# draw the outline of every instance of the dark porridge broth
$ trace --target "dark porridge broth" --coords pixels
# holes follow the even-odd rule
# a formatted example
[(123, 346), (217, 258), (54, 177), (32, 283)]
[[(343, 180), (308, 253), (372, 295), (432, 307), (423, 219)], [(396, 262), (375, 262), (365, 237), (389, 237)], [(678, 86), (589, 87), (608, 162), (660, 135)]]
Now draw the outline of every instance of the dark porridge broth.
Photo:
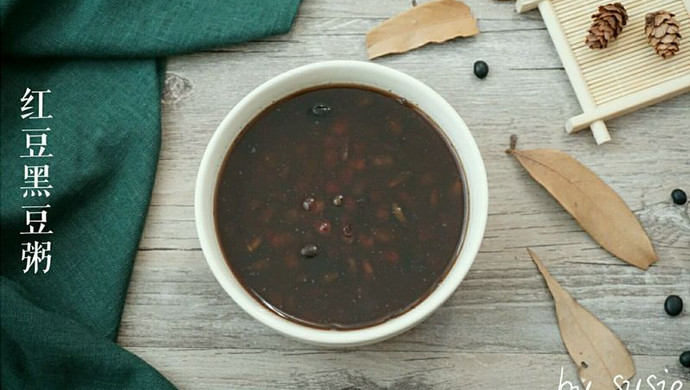
[(338, 85), (306, 90), (279, 101), (267, 108), (247, 126), (226, 157), (217, 184), (214, 209), (217, 232), (224, 255), (232, 271), (248, 292), (269, 309), (293, 321), (321, 328), (354, 329), (373, 325), (408, 311), (434, 290), (452, 264), (460, 242), (465, 220), (465, 190), (455, 156), (433, 123), (411, 105), (393, 95), (357, 86)]

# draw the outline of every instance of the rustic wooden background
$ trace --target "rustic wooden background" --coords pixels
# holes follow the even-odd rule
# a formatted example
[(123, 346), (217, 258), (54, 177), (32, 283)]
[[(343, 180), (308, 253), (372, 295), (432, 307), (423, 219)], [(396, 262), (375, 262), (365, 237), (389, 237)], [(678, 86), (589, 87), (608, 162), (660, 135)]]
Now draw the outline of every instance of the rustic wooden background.
[[(677, 186), (690, 192), (690, 93), (607, 123), (614, 141), (598, 148), (588, 132), (568, 136), (562, 131), (565, 119), (581, 112), (538, 11), (516, 15), (512, 1), (468, 0), (482, 34), (375, 61), (418, 77), (445, 97), (459, 112), (475, 136), (486, 163), (490, 189), (490, 212), (483, 246), (469, 274), (453, 297), (425, 322), (395, 339), (366, 347), (343, 350), (321, 349), (287, 339), (250, 318), (233, 302), (214, 279), (203, 258), (194, 227), (193, 192), (198, 165), (209, 138), (223, 117), (240, 99), (263, 81), (299, 65), (333, 59), (366, 60), (364, 34), (383, 20), (411, 6), (407, 0), (366, 1), (304, 0), (291, 33), (261, 41), (169, 59), (163, 103), (163, 142), (153, 198), (129, 290), (119, 338), (120, 344), (147, 360), (181, 389), (243, 388), (282, 389), (557, 389), (562, 366), (566, 380), (577, 381), (576, 373), (559, 336), (552, 299), (524, 247), (534, 247), (554, 275), (572, 295), (616, 332), (634, 355), (640, 379), (652, 374), (661, 379), (690, 381), (690, 372), (679, 365), (678, 354), (690, 348), (690, 309), (673, 319), (663, 313), (663, 299), (673, 293), (683, 296), (690, 306), (690, 221), (688, 206), (672, 206), (669, 193)], [(625, 199), (651, 236), (661, 260), (646, 273), (625, 264), (598, 247), (539, 185), (532, 181), (518, 163), (503, 153), (511, 133), (519, 134), (521, 148), (559, 148), (573, 155), (594, 170)], [(472, 73), (472, 63), (482, 58), (491, 68), (488, 78), (480, 81)]]

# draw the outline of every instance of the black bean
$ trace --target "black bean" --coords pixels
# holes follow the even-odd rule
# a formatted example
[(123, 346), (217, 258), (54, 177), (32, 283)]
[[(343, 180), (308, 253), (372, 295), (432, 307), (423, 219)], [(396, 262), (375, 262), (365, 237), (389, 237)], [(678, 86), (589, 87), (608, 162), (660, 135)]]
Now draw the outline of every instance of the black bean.
[(684, 351), (679, 357), (679, 361), (682, 366), (690, 368), (690, 351)]
[(487, 63), (485, 61), (479, 60), (474, 63), (473, 69), (475, 76), (481, 79), (483, 79), (487, 76), (489, 71), (489, 67)]
[(313, 198), (309, 197), (303, 201), (302, 206), (306, 211), (310, 211), (315, 201)]
[(345, 237), (352, 237), (353, 233), (353, 229), (351, 224), (347, 223), (342, 228), (342, 232)]
[(315, 257), (318, 253), (318, 249), (316, 245), (310, 244), (309, 245), (305, 245), (300, 251), (300, 255), (304, 257), (309, 258)]
[(677, 316), (682, 312), (683, 308), (683, 300), (679, 296), (675, 295), (671, 295), (666, 298), (664, 305), (665, 312), (670, 316)]
[(684, 205), (687, 201), (687, 195), (683, 190), (679, 189), (674, 189), (671, 194), (671, 197), (674, 203), (678, 205)]
[(325, 116), (329, 114), (331, 110), (331, 107), (325, 104), (321, 103), (318, 103), (313, 106), (312, 105), (311, 111), (313, 115), (320, 117)]

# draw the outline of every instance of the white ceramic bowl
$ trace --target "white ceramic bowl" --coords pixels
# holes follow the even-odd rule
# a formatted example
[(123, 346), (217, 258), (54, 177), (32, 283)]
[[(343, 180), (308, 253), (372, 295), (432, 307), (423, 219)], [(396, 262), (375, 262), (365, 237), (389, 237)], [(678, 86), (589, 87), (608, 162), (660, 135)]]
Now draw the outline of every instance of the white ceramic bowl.
[[(218, 281), (235, 302), (254, 318), (283, 334), (313, 344), (336, 347), (353, 346), (374, 343), (402, 333), (422, 321), (451, 296), (467, 273), (478, 251), (483, 237), (488, 211), (488, 195), (487, 180), (483, 162), (476, 144), (464, 122), (452, 107), (432, 89), (413, 77), (387, 67), (366, 62), (350, 61), (329, 61), (302, 66), (272, 78), (255, 89), (244, 98), (228, 113), (211, 138), (202, 160), (197, 179), (195, 194), (195, 219), (201, 246), (209, 266)], [(295, 92), (311, 87), (332, 83), (349, 83), (369, 86), (390, 91), (416, 105), (438, 125), (455, 151), (463, 168), (469, 200), (466, 210), (468, 216), (464, 239), (455, 263), (435, 290), (425, 299), (409, 311), (375, 326), (352, 330), (333, 330), (317, 329), (286, 320), (263, 306), (248, 293), (235, 278), (224, 258), (216, 234), (213, 212), (213, 203), (216, 180), (225, 155), (246, 124), (264, 109), (274, 102)]]

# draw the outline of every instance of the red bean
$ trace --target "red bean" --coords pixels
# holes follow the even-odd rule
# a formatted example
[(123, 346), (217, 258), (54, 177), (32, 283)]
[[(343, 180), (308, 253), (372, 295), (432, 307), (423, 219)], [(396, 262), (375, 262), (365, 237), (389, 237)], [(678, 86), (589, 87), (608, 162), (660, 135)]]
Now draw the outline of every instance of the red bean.
[(436, 188), (434, 188), (431, 193), (429, 199), (429, 203), (432, 208), (434, 208), (438, 206), (439, 198), (439, 190)]
[(291, 235), (287, 233), (279, 233), (274, 235), (273, 235), (270, 240), (271, 245), (278, 248), (284, 246), (290, 241)]
[(398, 134), (399, 136), (402, 132), (402, 127), (398, 121), (391, 120), (393, 121), (389, 121), (389, 127), (392, 133), (397, 136)]
[(336, 122), (333, 126), (333, 133), (338, 136), (342, 136), (343, 135), (347, 132), (347, 128), (344, 122)]
[(337, 148), (338, 144), (338, 142), (335, 137), (329, 136), (325, 137), (324, 138), (322, 144), (323, 148), (326, 149), (333, 149)]
[(362, 142), (358, 142), (353, 145), (353, 148), (355, 155), (360, 156), (360, 157), (366, 154), (368, 149), (366, 145)]
[(363, 180), (355, 180), (355, 181), (352, 186), (352, 194), (356, 196), (362, 196), (367, 188), (367, 181), (362, 179)]
[(383, 252), (383, 257), (385, 261), (391, 264), (395, 264), (399, 263), (400, 257), (398, 253), (394, 251), (387, 251)]
[(355, 170), (362, 170), (366, 168), (366, 163), (365, 159), (359, 158), (361, 159), (352, 160), (352, 165)]
[(319, 233), (324, 234), (328, 234), (331, 230), (331, 223), (328, 221), (323, 221), (319, 223), (318, 228)]
[(285, 214), (285, 223), (293, 224), (297, 222), (298, 220), (299, 215), (298, 210), (293, 208), (294, 209), (289, 209)]
[(425, 173), (420, 179), (420, 184), (424, 185), (425, 186), (429, 186), (433, 184), (434, 184), (434, 177), (432, 173)]
[(364, 261), (362, 264), (362, 269), (365, 275), (368, 276), (373, 276), (374, 270), (372, 265), (371, 262), (367, 261)]
[(266, 258), (264, 258), (254, 262), (252, 265), (252, 269), (255, 271), (265, 271), (269, 269), (270, 269), (271, 265), (270, 259)]
[(408, 193), (404, 191), (400, 191), (396, 196), (402, 206), (410, 208), (411, 207), (415, 204), (414, 200), (410, 197)]
[(461, 196), (462, 194), (463, 188), (462, 183), (460, 180), (456, 180), (451, 186), (451, 194), (455, 195), (456, 196)]
[(332, 194), (336, 194), (340, 192), (341, 192), (341, 187), (338, 183), (334, 181), (331, 181), (327, 183), (325, 189), (327, 193)]
[(351, 197), (346, 197), (344, 203), (345, 209), (350, 212), (354, 211), (357, 207), (357, 204), (355, 199)]
[(376, 210), (376, 218), (381, 222), (389, 220), (390, 216), (390, 212), (387, 209), (380, 207)]
[(352, 169), (346, 168), (345, 170), (341, 171), (339, 177), (339, 181), (344, 185), (348, 185), (352, 183), (354, 179), (354, 172)]
[(263, 221), (265, 222), (269, 221), (272, 217), (274, 213), (273, 209), (269, 208), (267, 208), (262, 211), (262, 215), (261, 216)]
[(330, 272), (323, 275), (322, 276), (323, 282), (327, 283), (331, 283), (335, 281), (339, 278), (339, 273), (335, 272)]
[(367, 97), (360, 98), (357, 103), (358, 106), (368, 106), (374, 103), (372, 98), (367, 96)]
[(299, 263), (299, 261), (297, 257), (291, 254), (288, 254), (285, 259), (285, 264), (288, 269), (294, 269), (298, 267)]
[(295, 153), (300, 156), (306, 154), (307, 152), (307, 145), (303, 143), (297, 143), (299, 144), (295, 145)]
[(363, 234), (359, 234), (361, 235), (358, 235), (358, 241), (363, 248), (368, 249), (372, 248), (374, 245), (374, 240), (370, 237)]
[(352, 274), (357, 272), (357, 264), (355, 259), (351, 257), (350, 256), (347, 260), (348, 264), (348, 268)]
[(335, 149), (329, 149), (324, 152), (324, 159), (323, 163), (325, 168), (330, 169), (332, 169), (336, 167), (338, 162), (338, 155)]
[(379, 156), (374, 156), (373, 161), (374, 166), (381, 167), (391, 167), (394, 163), (393, 157), (388, 155), (383, 155)]
[(384, 201), (387, 196), (386, 192), (379, 190), (375, 190), (377, 191), (371, 191), (369, 195), (369, 199), (374, 203), (379, 203)]
[(381, 242), (385, 243), (389, 243), (394, 240), (393, 239), (393, 234), (391, 230), (385, 227), (380, 227), (372, 230), (372, 235), (374, 236), (375, 240)]
[(420, 228), (420, 230), (418, 234), (418, 239), (421, 241), (419, 242), (424, 242), (428, 241), (432, 238), (432, 234), (425, 228)]
[(400, 185), (406, 182), (412, 175), (413, 174), (409, 171), (402, 171), (391, 180), (389, 182), (388, 186), (391, 187), (395, 187)]
[(341, 159), (342, 161), (346, 161), (349, 159), (350, 151), (349, 145), (346, 142), (342, 149), (341, 154)]

